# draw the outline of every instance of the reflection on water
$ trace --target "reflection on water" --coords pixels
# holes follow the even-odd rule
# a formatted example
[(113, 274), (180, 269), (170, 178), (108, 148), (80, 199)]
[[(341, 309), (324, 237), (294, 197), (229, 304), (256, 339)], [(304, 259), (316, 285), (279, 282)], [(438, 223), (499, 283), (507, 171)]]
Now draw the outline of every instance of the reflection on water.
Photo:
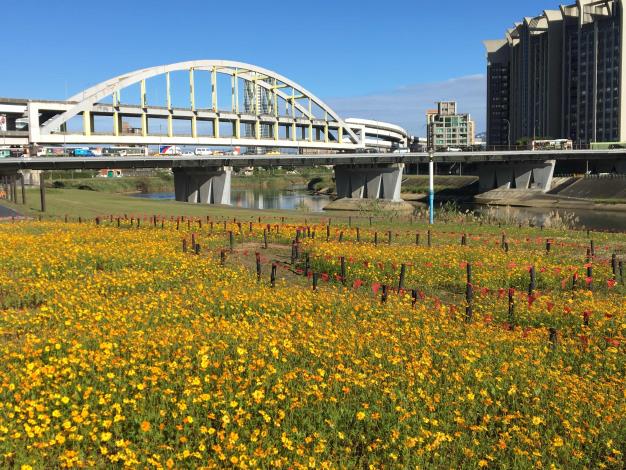
[(286, 210), (300, 209), (312, 212), (322, 212), (324, 207), (330, 202), (330, 198), (326, 196), (311, 195), (304, 191), (292, 191), (261, 189), (231, 189), (231, 204), (236, 207), (244, 208), (265, 209), (288, 209)]
[(491, 206), (483, 206), (471, 205), (463, 207), (473, 211), (476, 215), (487, 216), (506, 222), (513, 223), (521, 222), (525, 223), (530, 222), (537, 226), (543, 226), (550, 227), (563, 221), (573, 228), (607, 231), (626, 232), (626, 212), (580, 209), (567, 209)]
[[(289, 210), (300, 209), (311, 212), (322, 212), (324, 207), (330, 202), (330, 198), (326, 196), (312, 195), (303, 190), (283, 190), (263, 189), (260, 188), (256, 189), (231, 189), (231, 203), (234, 207), (254, 209), (278, 209)], [(174, 193), (151, 193), (149, 194), (140, 194), (136, 197), (152, 199), (169, 200), (174, 199)]]

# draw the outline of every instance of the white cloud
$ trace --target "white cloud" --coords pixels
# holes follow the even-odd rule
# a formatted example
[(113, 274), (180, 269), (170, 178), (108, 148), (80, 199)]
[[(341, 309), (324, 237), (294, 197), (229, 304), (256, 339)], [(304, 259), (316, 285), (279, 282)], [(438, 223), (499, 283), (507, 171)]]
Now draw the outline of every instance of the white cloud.
[(382, 120), (402, 126), (415, 135), (425, 136), (425, 116), (426, 110), (435, 108), (435, 101), (450, 100), (457, 101), (459, 113), (470, 113), (476, 122), (476, 132), (484, 132), (486, 125), (486, 79), (484, 75), (473, 75), (456, 78), (441, 82), (409, 85), (397, 89), (370, 95), (341, 98), (332, 98), (325, 100), (329, 105), (345, 119), (350, 117), (357, 118)]

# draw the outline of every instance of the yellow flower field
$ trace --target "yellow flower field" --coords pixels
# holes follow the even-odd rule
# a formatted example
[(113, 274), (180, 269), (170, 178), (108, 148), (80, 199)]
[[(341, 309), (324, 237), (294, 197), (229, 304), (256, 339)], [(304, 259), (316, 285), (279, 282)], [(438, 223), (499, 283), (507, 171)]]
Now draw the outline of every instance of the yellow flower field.
[[(426, 246), (426, 228), (402, 224), (393, 228), (391, 245), (381, 228), (377, 247), (373, 242), (375, 227), (352, 228), (333, 224), (326, 241), (326, 225), (270, 223), (268, 255), (262, 248), (265, 223), (210, 223), (134, 223), (104, 219), (100, 223), (26, 222), (0, 224), (0, 466), (4, 468), (109, 467), (172, 468), (549, 468), (624, 468), (626, 447), (626, 294), (621, 278), (612, 274), (612, 253), (625, 254), (626, 236), (594, 233), (596, 254), (586, 260), (586, 234), (509, 229), (510, 252), (502, 250), (500, 230), (476, 226), (438, 228), (431, 247)], [(301, 230), (296, 265), (277, 259), (279, 249), (289, 253), (297, 229)], [(466, 317), (467, 262), (472, 264), (472, 317)], [(219, 252), (230, 249), (228, 232), (233, 231), (234, 251), (222, 266)], [(263, 274), (259, 282), (254, 267), (255, 252), (261, 252)], [(278, 279), (273, 289), (269, 281), (271, 262), (278, 264)], [(536, 289), (528, 295), (530, 266), (536, 269)], [(400, 265), (405, 264), (404, 286), (398, 291)], [(460, 246), (461, 231), (469, 232), (467, 246)], [(191, 233), (201, 248), (196, 256), (191, 243)], [(544, 247), (547, 236), (554, 238), (550, 253)], [(310, 287), (314, 271), (319, 283), (316, 292)], [(415, 244), (415, 231), (421, 230), (420, 247)], [(343, 256), (346, 277), (340, 276)], [(509, 292), (515, 308), (509, 309)]]

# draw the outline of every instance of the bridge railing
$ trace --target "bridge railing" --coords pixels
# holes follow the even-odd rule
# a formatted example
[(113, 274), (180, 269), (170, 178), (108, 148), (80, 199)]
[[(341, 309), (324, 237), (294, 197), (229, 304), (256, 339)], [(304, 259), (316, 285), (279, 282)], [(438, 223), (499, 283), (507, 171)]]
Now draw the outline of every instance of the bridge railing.
[[(511, 151), (527, 151), (531, 150), (530, 145), (492, 145), (488, 146), (482, 145), (471, 146), (452, 149), (448, 147), (443, 147), (434, 149), (438, 152), (477, 152), (492, 151), (496, 152), (500, 151), (504, 152)], [(571, 149), (547, 148), (543, 150), (561, 150), (565, 151), (574, 150), (591, 150), (593, 145), (589, 144), (577, 143), (579, 144), (573, 144)], [(623, 148), (618, 144), (614, 144), (616, 148)], [(424, 146), (424, 151), (427, 151)]]

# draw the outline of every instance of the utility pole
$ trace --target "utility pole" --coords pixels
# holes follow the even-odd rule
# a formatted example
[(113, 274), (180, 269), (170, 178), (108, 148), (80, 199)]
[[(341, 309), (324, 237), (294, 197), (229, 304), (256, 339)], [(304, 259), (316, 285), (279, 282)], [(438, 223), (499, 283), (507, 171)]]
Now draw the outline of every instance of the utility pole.
[(430, 225), (434, 225), (434, 149), (432, 145), (428, 149), (429, 161), (429, 221)]
[(20, 176), (21, 188), (22, 202), (25, 206), (26, 204), (26, 193), (25, 186), (24, 173), (21, 173)]
[(41, 212), (44, 213), (46, 212), (46, 197), (45, 178), (43, 170), (40, 175), (40, 192), (41, 208)]

